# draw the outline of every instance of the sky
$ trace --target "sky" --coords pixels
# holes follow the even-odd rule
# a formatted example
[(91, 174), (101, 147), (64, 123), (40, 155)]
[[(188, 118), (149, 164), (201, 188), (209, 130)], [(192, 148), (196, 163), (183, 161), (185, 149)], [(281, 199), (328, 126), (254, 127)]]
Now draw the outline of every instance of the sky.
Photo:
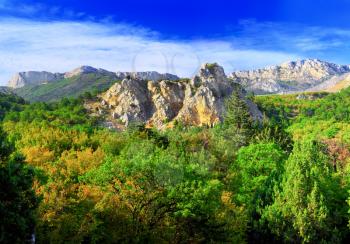
[(309, 58), (315, 58), (341, 64), (350, 64), (350, 18), (348, 12), (350, 8), (350, 0), (317, 1), (305, 0), (230, 0), (202, 1), (192, 0), (127, 0), (120, 1), (94, 0), (63, 0), (59, 1), (49, 0), (0, 0), (0, 85), (5, 85), (15, 72), (32, 70), (58, 72), (65, 72), (82, 65), (88, 65), (113, 71), (141, 71), (152, 70), (176, 74), (182, 77), (192, 77), (203, 62), (217, 62), (225, 68), (226, 73), (238, 70), (260, 68), (288, 61)]

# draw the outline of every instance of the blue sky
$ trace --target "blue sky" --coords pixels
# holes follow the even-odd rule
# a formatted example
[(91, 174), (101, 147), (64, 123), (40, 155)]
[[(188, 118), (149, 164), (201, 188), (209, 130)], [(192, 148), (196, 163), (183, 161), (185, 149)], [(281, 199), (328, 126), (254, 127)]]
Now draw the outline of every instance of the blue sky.
[(131, 70), (135, 71), (148, 70), (175, 73), (181, 76), (192, 76), (202, 62), (217, 62), (224, 66), (227, 73), (235, 70), (257, 68), (292, 60), (306, 58), (317, 58), (343, 64), (350, 63), (350, 19), (348, 12), (350, 8), (350, 0), (317, 1), (305, 0), (225, 1), (221, 0), (211, 1), (172, 0), (126, 1), (87, 0), (35, 1), (0, 0), (0, 84), (5, 84), (13, 72), (29, 70), (45, 70), (57, 72), (67, 71), (81, 65), (90, 65), (116, 71)]

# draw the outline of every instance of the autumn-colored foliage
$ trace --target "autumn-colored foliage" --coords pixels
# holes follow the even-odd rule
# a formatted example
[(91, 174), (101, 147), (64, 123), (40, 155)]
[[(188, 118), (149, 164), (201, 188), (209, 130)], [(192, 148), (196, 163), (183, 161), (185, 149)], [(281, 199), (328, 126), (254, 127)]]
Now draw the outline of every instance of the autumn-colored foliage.
[[(348, 192), (350, 186), (349, 169), (350, 131), (348, 107), (342, 108), (343, 104), (350, 104), (349, 90), (338, 94), (317, 96), (303, 101), (293, 95), (281, 96), (264, 96), (255, 98), (266, 117), (263, 123), (255, 123), (250, 119), (245, 103), (234, 96), (226, 102), (227, 112), (223, 122), (211, 128), (189, 127), (177, 122), (172, 129), (160, 131), (142, 126), (131, 127), (124, 131), (114, 131), (100, 127), (98, 120), (91, 118), (85, 113), (81, 100), (64, 99), (60, 102), (48, 104), (42, 103), (27, 104), (19, 98), (9, 100), (12, 104), (4, 104), (5, 109), (0, 115), (1, 125), (6, 134), (0, 134), (1, 173), (10, 177), (0, 183), (3, 190), (10, 181), (11, 191), (18, 197), (10, 203), (19, 207), (14, 209), (0, 197), (0, 215), (14, 212), (14, 216), (21, 216), (20, 222), (2, 222), (5, 228), (14, 224), (22, 231), (29, 230), (35, 234), (37, 243), (267, 243), (285, 242), (303, 243), (339, 243), (349, 241)], [(0, 237), (16, 241), (27, 241), (28, 236), (19, 231), (18, 239), (1, 233)], [(21, 166), (9, 174), (8, 168), (2, 166), (9, 164), (11, 160)], [(23, 215), (22, 206), (26, 206), (28, 210)]]

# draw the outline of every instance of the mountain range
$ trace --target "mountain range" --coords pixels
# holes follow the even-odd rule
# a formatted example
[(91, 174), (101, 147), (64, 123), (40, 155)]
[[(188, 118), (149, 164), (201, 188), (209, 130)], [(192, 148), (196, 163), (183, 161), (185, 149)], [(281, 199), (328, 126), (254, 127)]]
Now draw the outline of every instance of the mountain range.
[[(231, 72), (227, 76), (232, 82), (240, 84), (244, 89), (257, 95), (266, 94), (279, 94), (322, 91), (335, 92), (343, 88), (350, 86), (350, 65), (340, 65), (315, 59), (306, 59), (297, 61), (287, 62), (280, 65), (272, 66), (261, 69)], [(45, 71), (32, 71), (16, 73), (8, 82), (7, 93), (12, 88), (13, 92), (29, 101), (52, 101), (57, 100), (63, 97), (76, 97), (87, 92), (91, 92), (98, 93), (106, 90), (116, 83), (128, 78), (157, 81), (168, 80), (172, 81), (181, 80), (178, 76), (166, 73), (162, 74), (155, 71), (137, 72), (113, 72), (88, 66), (81, 66), (69, 72), (61, 73), (53, 73)]]
[(350, 85), (350, 65), (339, 65), (314, 59), (309, 59), (286, 63), (257, 70), (232, 72), (226, 75), (223, 68), (217, 64), (203, 64), (196, 75), (189, 79), (181, 79), (177, 76), (168, 73), (162, 74), (154, 71), (144, 72), (112, 72), (87, 66), (82, 66), (67, 73), (52, 73), (45, 71), (40, 72), (34, 71), (16, 73), (8, 83), (8, 87), (0, 87), (0, 93), (14, 93), (31, 102), (36, 101), (51, 101), (58, 100), (64, 97), (77, 97), (83, 94), (86, 99), (84, 105), (90, 115), (102, 118), (106, 127), (117, 128), (123, 128), (134, 122), (144, 123), (148, 126), (162, 129), (179, 121), (186, 124), (211, 126), (222, 121), (225, 111), (224, 101), (231, 95), (233, 91), (237, 91), (241, 100), (245, 102), (253, 119), (262, 120), (262, 114), (254, 103), (248, 99), (247, 92), (252, 92), (256, 94), (278, 94), (322, 91), (335, 92)]
[(81, 66), (73, 70), (65, 73), (53, 73), (45, 71), (34, 71), (20, 72), (15, 74), (8, 82), (8, 87), (15, 88), (13, 89), (21, 88), (25, 86), (35, 86), (47, 84), (56, 82), (61, 80), (66, 79), (72, 78), (80, 75), (95, 74), (102, 76), (110, 77), (110, 79), (121, 80), (129, 76), (134, 78), (154, 80), (158, 81), (164, 79), (172, 80), (179, 79), (176, 75), (168, 74), (161, 74), (155, 71), (141, 72), (116, 72), (116, 73), (102, 69), (98, 69), (90, 66)]
[(102, 69), (97, 69), (90, 66), (81, 66), (69, 72), (63, 73), (53, 73), (45, 71), (32, 71), (16, 73), (10, 80), (8, 83), (8, 87), (12, 88), (15, 93), (20, 96), (31, 102), (38, 101), (52, 101), (61, 99), (63, 97), (77, 97), (87, 92), (93, 92), (98, 93), (107, 89), (116, 82), (117, 82), (129, 77), (140, 79), (160, 81), (164, 79), (169, 80), (176, 80), (180, 78), (170, 74), (161, 74), (155, 71), (145, 72), (112, 72)]
[(299, 61), (287, 62), (282, 64), (261, 69), (246, 71), (239, 71), (229, 74), (229, 76), (233, 81), (241, 84), (246, 90), (254, 92), (256, 94), (270, 94), (293, 93), (309, 91), (336, 91), (350, 84), (343, 82), (350, 74), (350, 65), (339, 65), (315, 59), (308, 59)]

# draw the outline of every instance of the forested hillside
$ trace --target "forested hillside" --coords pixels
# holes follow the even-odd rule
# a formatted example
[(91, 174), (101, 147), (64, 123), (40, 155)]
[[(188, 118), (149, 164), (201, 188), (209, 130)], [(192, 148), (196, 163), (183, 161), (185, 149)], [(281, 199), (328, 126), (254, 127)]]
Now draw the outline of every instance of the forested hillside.
[(34, 85), (27, 85), (20, 88), (15, 89), (14, 92), (18, 95), (24, 98), (29, 101), (33, 102), (44, 101), (55, 101), (59, 100), (64, 97), (76, 98), (81, 95), (87, 92), (91, 92), (96, 94), (109, 88), (113, 84), (117, 82), (116, 77), (108, 74), (94, 73), (89, 73), (87, 74), (82, 74), (76, 75), (72, 77), (67, 78), (63, 78), (54, 82), (50, 82), (46, 84)]
[(35, 237), (37, 243), (203, 243), (274, 243), (278, 242), (307, 243), (345, 243), (349, 241), (349, 205), (350, 89), (334, 94), (320, 93), (278, 96), (261, 96), (253, 98), (265, 116), (264, 122), (253, 122), (246, 104), (235, 93), (225, 101), (226, 112), (223, 122), (211, 128), (185, 126), (179, 121), (174, 128), (161, 131), (148, 128), (141, 124), (131, 124), (126, 131), (109, 130), (99, 126), (99, 120), (88, 116), (83, 105), (85, 98), (63, 100), (53, 103), (26, 103), (23, 99), (10, 95), (0, 95), (1, 141), (1, 191), (0, 206), (1, 225), (0, 242), (9, 243), (21, 242)]

